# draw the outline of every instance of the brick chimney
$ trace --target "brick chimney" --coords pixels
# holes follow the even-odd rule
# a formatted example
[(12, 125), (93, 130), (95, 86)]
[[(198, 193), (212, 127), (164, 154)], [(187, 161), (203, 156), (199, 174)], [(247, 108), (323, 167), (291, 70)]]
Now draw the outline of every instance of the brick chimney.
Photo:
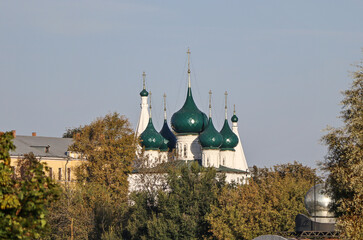
[(12, 130), (13, 138), (16, 138), (16, 130)]
[(32, 132), (32, 136), (34, 137), (37, 136), (36, 132)]

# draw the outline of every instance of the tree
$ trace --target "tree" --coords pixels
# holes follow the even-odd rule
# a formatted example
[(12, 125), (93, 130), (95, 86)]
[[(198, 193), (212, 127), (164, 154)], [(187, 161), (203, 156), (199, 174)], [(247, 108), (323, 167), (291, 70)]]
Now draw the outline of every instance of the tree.
[(205, 217), (211, 210), (211, 206), (217, 199), (218, 194), (225, 183), (224, 176), (217, 176), (214, 168), (202, 168), (198, 163), (194, 163), (190, 166), (185, 165), (176, 169), (170, 169), (167, 178), (167, 182), (169, 187), (167, 191), (160, 190), (155, 194), (150, 194), (149, 191), (142, 191), (133, 193), (131, 197), (134, 203), (130, 210), (127, 232), (123, 235), (128, 239), (201, 239), (210, 236), (210, 225)]
[(251, 172), (253, 178), (249, 180), (249, 184), (224, 187), (222, 193), (219, 195), (218, 200), (212, 207), (212, 211), (208, 214), (207, 218), (211, 225), (211, 231), (216, 239), (252, 239), (260, 235), (268, 234), (272, 234), (283, 231), (294, 231), (296, 214), (307, 212), (304, 206), (304, 197), (309, 188), (319, 181), (315, 174), (315, 170), (295, 162), (293, 164), (276, 165), (271, 169), (264, 168), (260, 169), (255, 166)]
[(51, 217), (52, 227), (52, 239), (57, 239), (56, 237), (62, 234), (62, 239), (69, 238), (71, 234), (70, 227), (72, 219), (74, 223), (74, 237), (77, 239), (93, 239), (110, 238), (112, 236), (121, 234), (121, 229), (125, 220), (124, 215), (128, 206), (128, 176), (131, 172), (132, 168), (132, 164), (135, 158), (137, 139), (136, 139), (128, 121), (125, 117), (115, 113), (97, 119), (90, 124), (80, 127), (76, 134), (73, 135), (74, 143), (70, 146), (69, 150), (79, 154), (79, 158), (84, 160), (80, 166), (75, 170), (76, 174), (77, 184), (66, 186), (62, 194), (62, 198), (60, 202), (52, 206), (52, 213)]
[(62, 138), (73, 138), (76, 134), (81, 132), (81, 128), (79, 127), (75, 128), (67, 128), (65, 133), (62, 136)]
[(11, 131), (0, 135), (0, 205), (1, 209), (0, 214), (0, 238), (5, 239), (39, 239), (48, 229), (48, 225), (46, 219), (47, 209), (47, 205), (57, 199), (59, 195), (59, 186), (44, 174), (47, 169), (44, 163), (43, 165), (32, 153), (26, 154), (23, 159), (19, 159), (21, 170), (21, 175), (14, 174), (10, 165), (10, 159), (9, 150), (16, 149), (11, 140), (13, 138)]
[(350, 89), (343, 92), (345, 98), (342, 102), (343, 108), (341, 114), (344, 124), (342, 128), (329, 128), (329, 133), (321, 139), (328, 147), (328, 152), (322, 165), (322, 168), (329, 173), (327, 180), (327, 188), (333, 199), (332, 209), (339, 219), (338, 226), (343, 235), (348, 239), (363, 239), (363, 64), (361, 63), (358, 67), (357, 71), (352, 74), (354, 80)]

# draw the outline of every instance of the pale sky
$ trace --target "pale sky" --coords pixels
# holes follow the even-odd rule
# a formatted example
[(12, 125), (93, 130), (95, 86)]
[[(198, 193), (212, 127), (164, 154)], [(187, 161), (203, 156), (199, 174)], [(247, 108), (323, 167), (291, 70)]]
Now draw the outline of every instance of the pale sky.
[(96, 118), (115, 111), (128, 117), (135, 129), (140, 110), (140, 92), (142, 88), (142, 71), (147, 73), (147, 90), (153, 91), (153, 119), (157, 130), (161, 129), (163, 117), (162, 110), (162, 94), (167, 93), (168, 118), (181, 107), (185, 99), (187, 83), (186, 66), (187, 60), (186, 51), (190, 46), (192, 66), (192, 87), (195, 101), (200, 109), (208, 114), (208, 91), (212, 90), (213, 120), (217, 129), (221, 129), (224, 118), (224, 92), (228, 91), (229, 119), (235, 103), (239, 122), (240, 134), (249, 167), (255, 165), (260, 167), (296, 161), (316, 168), (316, 161), (323, 160), (327, 148), (318, 143), (327, 125), (340, 126), (341, 122), (337, 117), (340, 111), (341, 91), (347, 89), (352, 81), (348, 73), (356, 69), (351, 65), (359, 62), (362, 57), (363, 37), (363, 1), (306, 0), (302, 1), (280, 0), (256, 1), (172, 1), (58, 0), (28, 1), (0, 0), (0, 101), (2, 105), (0, 116), (0, 131), (16, 129), (18, 135), (29, 135), (35, 131), (40, 136), (61, 136), (66, 128), (87, 124)]

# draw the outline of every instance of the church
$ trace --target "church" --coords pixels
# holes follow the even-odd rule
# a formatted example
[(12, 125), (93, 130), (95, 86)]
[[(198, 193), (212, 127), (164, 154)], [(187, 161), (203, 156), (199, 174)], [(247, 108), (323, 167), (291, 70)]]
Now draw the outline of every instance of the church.
[[(225, 173), (227, 182), (245, 183), (250, 175), (247, 164), (238, 130), (238, 118), (235, 111), (231, 118), (232, 126), (232, 130), (228, 121), (227, 110), (227, 91), (225, 94), (225, 117), (224, 124), (221, 130), (217, 131), (214, 126), (211, 111), (211, 90), (209, 93), (209, 116), (199, 110), (193, 98), (191, 84), (190, 55), (190, 51), (188, 48), (188, 85), (186, 98), (184, 104), (179, 111), (175, 112), (171, 118), (171, 130), (169, 127), (166, 112), (166, 99), (164, 93), (164, 122), (160, 132), (156, 130), (152, 120), (151, 105), (151, 94), (146, 90), (145, 83), (145, 73), (143, 73), (143, 88), (140, 93), (141, 99), (141, 111), (136, 130), (136, 134), (140, 138), (141, 144), (144, 149), (143, 154), (148, 162), (147, 166), (151, 168), (170, 162), (184, 163), (189, 164), (196, 161), (203, 167), (214, 167), (218, 173)], [(141, 153), (141, 149), (139, 149), (139, 154)]]

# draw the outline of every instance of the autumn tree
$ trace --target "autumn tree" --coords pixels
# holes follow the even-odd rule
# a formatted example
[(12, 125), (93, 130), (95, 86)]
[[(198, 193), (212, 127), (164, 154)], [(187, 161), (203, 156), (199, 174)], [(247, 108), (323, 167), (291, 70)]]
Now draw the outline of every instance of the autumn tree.
[(316, 183), (320, 181), (317, 177), (314, 170), (299, 163), (295, 162), (292, 164), (275, 165), (272, 169), (254, 167), (251, 172), (252, 176), (248, 184), (242, 185), (228, 186), (224, 187), (222, 192), (218, 198), (218, 202), (212, 206), (211, 212), (208, 214), (207, 218), (211, 225), (211, 231), (216, 239), (252, 239), (260, 235), (271, 234), (283, 231), (294, 231), (296, 215), (300, 213), (307, 213), (304, 204), (304, 197), (307, 191)]
[(135, 203), (131, 206), (127, 230), (124, 236), (127, 239), (201, 239), (210, 236), (210, 223), (204, 218), (211, 210), (211, 206), (217, 199), (218, 194), (225, 183), (224, 176), (217, 176), (214, 168), (202, 168), (198, 163), (194, 163), (189, 166), (185, 165), (181, 167), (170, 169), (167, 176), (168, 191), (159, 190), (156, 194), (151, 194), (147, 191), (141, 191), (132, 193), (131, 200)]
[[(75, 168), (77, 183), (66, 187), (63, 192), (61, 201), (57, 204), (53, 204), (51, 217), (52, 227), (52, 239), (64, 239), (71, 236), (71, 223), (73, 218), (73, 223), (74, 237), (77, 239), (102, 239), (103, 235), (110, 237), (110, 232), (112, 229), (112, 234), (119, 235), (124, 222), (124, 214), (128, 205), (128, 176), (131, 172), (132, 168), (132, 164), (135, 158), (137, 139), (136, 139), (128, 121), (125, 117), (115, 113), (97, 119), (90, 124), (80, 127), (76, 134), (73, 134), (74, 143), (70, 146), (69, 150), (78, 154), (80, 159), (85, 161), (76, 169)], [(58, 234), (62, 234), (62, 238)]]
[(81, 132), (81, 128), (79, 127), (75, 127), (77, 128), (67, 128), (65, 133), (62, 136), (62, 138), (73, 138), (76, 134)]
[(47, 167), (43, 164), (31, 153), (27, 154), (21, 159), (19, 159), (21, 170), (21, 175), (15, 175), (10, 165), (10, 158), (9, 151), (16, 149), (11, 140), (13, 137), (11, 132), (0, 133), (0, 209), (0, 239), (39, 239), (48, 229), (48, 224), (46, 220), (47, 210), (47, 205), (56, 200), (59, 195), (59, 187), (53, 180), (45, 175), (45, 171), (47, 171)]
[(329, 173), (327, 181), (328, 190), (334, 201), (332, 208), (339, 220), (338, 227), (347, 239), (363, 239), (363, 63), (357, 66), (358, 70), (352, 74), (354, 80), (350, 89), (343, 92), (344, 96), (344, 100), (342, 101), (343, 109), (340, 116), (344, 123), (344, 126), (339, 128), (329, 128), (329, 133), (321, 139), (328, 147), (328, 153), (322, 166)]

